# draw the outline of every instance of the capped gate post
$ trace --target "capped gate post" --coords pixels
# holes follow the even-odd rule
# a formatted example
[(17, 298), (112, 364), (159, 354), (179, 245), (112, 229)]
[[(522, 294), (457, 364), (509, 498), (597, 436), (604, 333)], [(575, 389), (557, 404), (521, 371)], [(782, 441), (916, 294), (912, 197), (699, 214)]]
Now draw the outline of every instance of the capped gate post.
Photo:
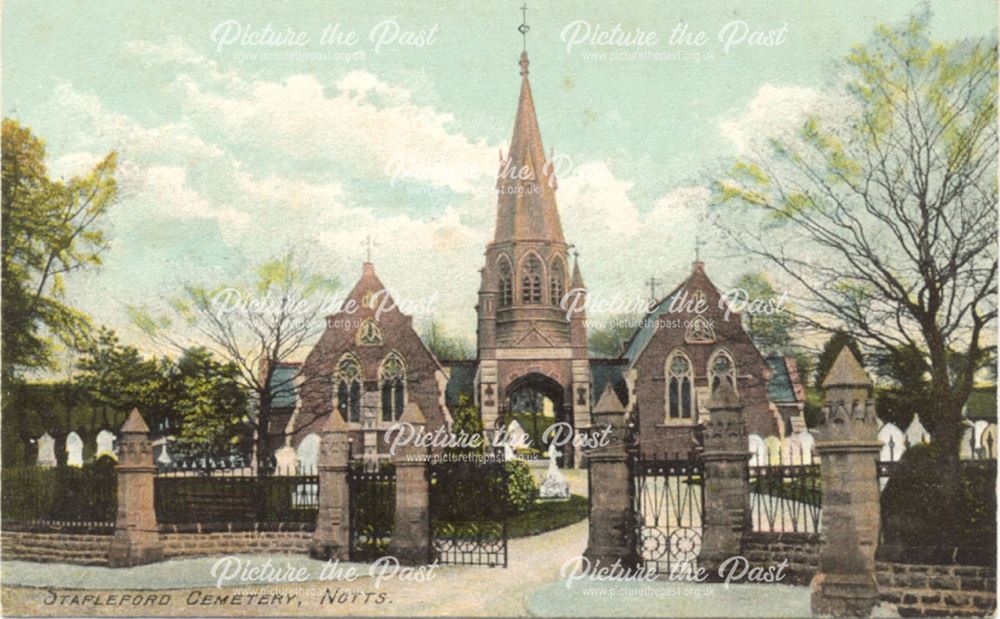
[(713, 393), (707, 407), (711, 418), (705, 423), (703, 452), (704, 472), (703, 546), (700, 556), (702, 566), (711, 574), (723, 561), (741, 554), (741, 540), (749, 515), (749, 489), (747, 463), (750, 457), (747, 440), (745, 420), (742, 413), (743, 407), (733, 388), (728, 381), (723, 380)]
[(880, 522), (880, 504), (876, 459), (882, 445), (877, 438), (877, 422), (874, 401), (869, 398), (871, 382), (849, 348), (844, 346), (823, 382), (826, 398), (817, 432), (816, 449), (821, 459), (822, 502), (821, 523), (822, 544), (818, 571), (811, 584), (811, 607), (815, 615), (858, 617), (869, 616), (879, 597), (875, 573), (875, 558)]
[(348, 560), (350, 552), (349, 514), (351, 500), (348, 481), (350, 455), (348, 437), (348, 427), (338, 410), (333, 410), (322, 430), (321, 447), (318, 465), (319, 503), (316, 525), (309, 553), (315, 558), (326, 559)]
[[(430, 509), (429, 448), (408, 444), (398, 447), (393, 459), (396, 469), (396, 487), (394, 525), (389, 546), (389, 554), (395, 556), (403, 565), (422, 565), (432, 563), (433, 554), (430, 526)], [(426, 420), (418, 404), (412, 400), (407, 403), (399, 422), (412, 424), (417, 431), (423, 430)]]
[(594, 427), (611, 427), (611, 439), (607, 446), (593, 448), (587, 451), (588, 473), (590, 481), (588, 546), (583, 556), (594, 563), (609, 567), (617, 562), (624, 569), (631, 570), (639, 565), (636, 543), (635, 520), (631, 492), (632, 475), (624, 442), (624, 420), (625, 408), (608, 383), (594, 410)]
[(109, 567), (126, 567), (156, 562), (162, 560), (162, 552), (155, 509), (154, 487), (155, 467), (148, 427), (137, 408), (134, 408), (120, 431), (119, 461), (116, 466), (118, 503), (115, 530), (109, 554)]

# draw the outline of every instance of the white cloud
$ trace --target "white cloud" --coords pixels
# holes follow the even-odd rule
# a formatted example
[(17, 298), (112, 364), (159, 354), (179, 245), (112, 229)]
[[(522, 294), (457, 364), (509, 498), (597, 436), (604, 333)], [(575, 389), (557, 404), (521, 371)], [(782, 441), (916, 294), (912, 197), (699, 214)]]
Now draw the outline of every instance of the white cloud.
[(96, 95), (79, 91), (70, 82), (60, 81), (56, 85), (48, 104), (44, 106), (43, 113), (55, 115), (64, 126), (75, 127), (73, 148), (84, 150), (117, 150), (122, 156), (136, 158), (161, 158), (165, 156), (187, 160), (219, 156), (223, 153), (219, 147), (207, 143), (186, 123), (169, 123), (154, 127), (145, 127), (127, 115), (108, 110)]
[(738, 113), (720, 120), (718, 126), (722, 135), (733, 143), (740, 155), (761, 147), (769, 138), (789, 139), (800, 129), (809, 115), (816, 115), (828, 121), (839, 122), (849, 115), (852, 102), (843, 95), (808, 87), (779, 85), (767, 83), (760, 87), (752, 99)]
[(605, 162), (586, 162), (574, 168), (570, 176), (559, 180), (558, 200), (561, 207), (561, 217), (567, 233), (574, 238), (587, 238), (602, 244), (619, 239), (633, 237), (641, 228), (639, 211), (628, 195), (634, 184), (617, 178)]
[(230, 138), (241, 143), (273, 148), (283, 156), (299, 160), (316, 159), (347, 164), (367, 175), (389, 179), (401, 168), (411, 180), (461, 193), (472, 193), (495, 172), (497, 145), (490, 145), (484, 140), (471, 140), (453, 128), (455, 119), (452, 115), (412, 103), (410, 90), (386, 83), (367, 71), (354, 71), (342, 77), (331, 94), (314, 75), (293, 75), (281, 82), (260, 80), (247, 83), (241, 88), (222, 92), (205, 88), (193, 79), (182, 79), (187, 111), (222, 128)]

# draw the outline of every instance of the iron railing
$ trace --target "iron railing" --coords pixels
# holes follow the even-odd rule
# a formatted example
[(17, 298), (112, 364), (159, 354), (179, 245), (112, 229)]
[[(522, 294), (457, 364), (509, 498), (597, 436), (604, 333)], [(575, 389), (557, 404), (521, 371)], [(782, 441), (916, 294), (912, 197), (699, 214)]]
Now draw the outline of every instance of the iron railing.
[(109, 531), (114, 528), (117, 508), (117, 479), (113, 463), (97, 462), (80, 468), (67, 466), (53, 468), (31, 467), (10, 467), (2, 469), (2, 498), (0, 511), (4, 527), (21, 526), (67, 530), (82, 530)]
[(234, 469), (179, 469), (161, 472), (155, 477), (154, 490), (157, 519), (160, 524), (221, 523), (314, 523), (317, 517), (319, 490), (318, 476), (312, 471), (278, 471), (262, 477), (250, 468)]

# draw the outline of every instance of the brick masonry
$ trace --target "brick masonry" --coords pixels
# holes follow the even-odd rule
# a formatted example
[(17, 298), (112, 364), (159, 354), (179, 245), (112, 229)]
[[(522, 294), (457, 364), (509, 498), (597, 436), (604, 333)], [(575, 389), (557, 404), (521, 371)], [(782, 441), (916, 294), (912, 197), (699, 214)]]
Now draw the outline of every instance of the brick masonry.
[[(878, 562), (876, 568), (880, 601), (895, 605), (902, 617), (943, 616), (990, 616), (996, 611), (996, 570), (990, 567), (950, 565), (926, 565)], [(816, 534), (786, 533), (780, 534), (752, 533), (745, 536), (743, 542), (744, 554), (753, 565), (771, 565), (789, 559), (787, 583), (807, 584), (817, 569), (820, 541)]]
[[(307, 554), (312, 537), (312, 527), (304, 525), (277, 525), (269, 530), (220, 526), (187, 525), (183, 526), (161, 526), (159, 536), (165, 558), (175, 558), (232, 554)], [(5, 531), (0, 534), (1, 559), (106, 566), (113, 535), (49, 532)]]

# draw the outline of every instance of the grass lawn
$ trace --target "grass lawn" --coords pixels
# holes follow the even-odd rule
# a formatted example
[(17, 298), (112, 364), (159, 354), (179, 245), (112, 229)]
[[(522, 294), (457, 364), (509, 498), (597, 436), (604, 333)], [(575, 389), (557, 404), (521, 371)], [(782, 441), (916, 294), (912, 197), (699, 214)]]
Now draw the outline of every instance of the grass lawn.
[(588, 498), (578, 495), (572, 495), (568, 501), (555, 501), (537, 502), (527, 511), (510, 517), (507, 522), (508, 538), (516, 538), (534, 535), (571, 525), (587, 518), (588, 512)]

